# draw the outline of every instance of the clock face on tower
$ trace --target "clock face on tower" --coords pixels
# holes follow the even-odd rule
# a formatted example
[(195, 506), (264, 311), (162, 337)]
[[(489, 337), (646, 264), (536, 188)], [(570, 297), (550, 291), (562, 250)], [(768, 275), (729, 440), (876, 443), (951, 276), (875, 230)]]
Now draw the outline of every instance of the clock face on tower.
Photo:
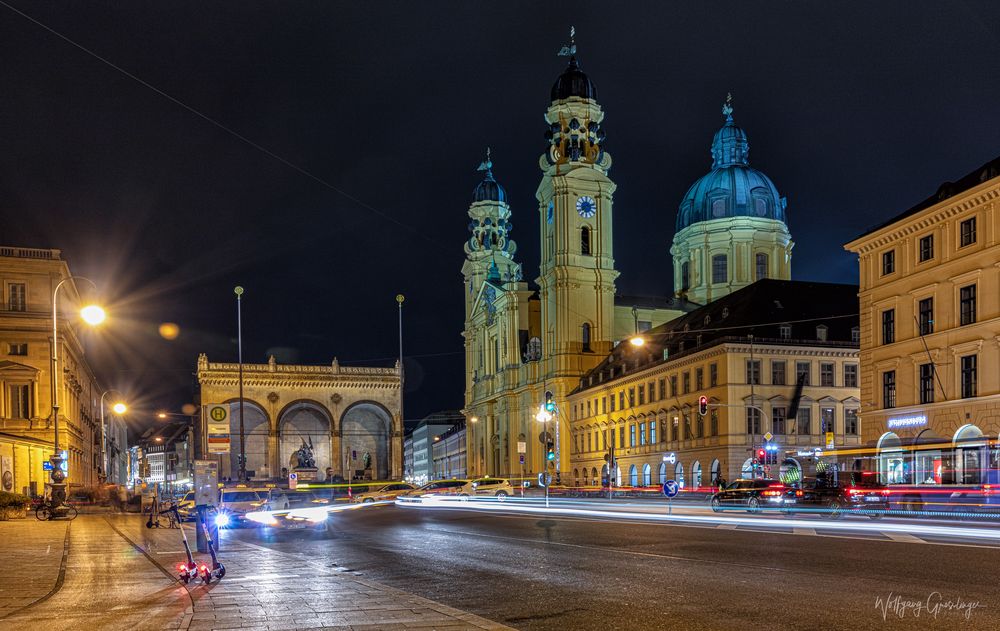
[(584, 218), (592, 218), (596, 213), (596, 201), (591, 197), (587, 196), (583, 196), (577, 199), (576, 208), (579, 215)]

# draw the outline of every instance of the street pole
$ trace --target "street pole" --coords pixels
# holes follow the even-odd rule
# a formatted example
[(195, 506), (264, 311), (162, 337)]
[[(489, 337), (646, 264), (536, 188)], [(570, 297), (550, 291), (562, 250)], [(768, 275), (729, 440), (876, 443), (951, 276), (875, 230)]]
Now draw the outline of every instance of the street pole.
[(243, 483), (246, 479), (246, 462), (245, 439), (243, 390), (242, 334), (241, 317), (241, 299), (244, 289), (240, 286), (236, 286), (234, 292), (237, 298), (238, 349), (238, 392), (239, 400), (238, 404), (239, 416), (240, 450), (239, 458), (240, 458), (238, 479)]
[[(754, 363), (753, 334), (748, 335), (750, 347), (750, 365), (754, 370), (753, 378), (749, 379), (750, 383), (751, 397), (751, 405), (755, 405), (754, 387), (754, 383), (759, 376)], [(753, 479), (757, 479), (757, 467), (753, 464), (756, 460), (756, 451), (755, 447), (756, 439), (756, 423), (751, 423), (751, 443), (750, 447), (752, 474)]]
[[(399, 294), (395, 297), (398, 304), (398, 332), (399, 354), (398, 358), (400, 383), (399, 388), (399, 399), (400, 435), (402, 436), (404, 429), (405, 422), (404, 409), (404, 377), (403, 354), (403, 330), (402, 309), (405, 298), (403, 294)], [(389, 452), (392, 453), (393, 437), (393, 432), (390, 432), (389, 441)]]

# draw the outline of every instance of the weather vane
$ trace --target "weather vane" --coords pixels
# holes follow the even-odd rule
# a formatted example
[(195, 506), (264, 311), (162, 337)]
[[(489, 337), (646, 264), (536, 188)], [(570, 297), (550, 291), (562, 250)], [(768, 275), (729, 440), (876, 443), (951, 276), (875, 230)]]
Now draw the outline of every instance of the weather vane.
[(731, 92), (727, 94), (725, 103), (722, 109), (722, 113), (726, 116), (728, 121), (732, 121), (732, 114), (733, 110), (732, 103), (732, 97)]
[(559, 52), (557, 56), (570, 56), (575, 55), (576, 51), (575, 38), (575, 27), (571, 25), (570, 32), (570, 41), (569, 45), (563, 45)]
[(492, 168), (491, 155), (491, 149), (487, 146), (486, 153), (486, 160), (479, 165), (476, 171), (483, 171), (490, 172)]

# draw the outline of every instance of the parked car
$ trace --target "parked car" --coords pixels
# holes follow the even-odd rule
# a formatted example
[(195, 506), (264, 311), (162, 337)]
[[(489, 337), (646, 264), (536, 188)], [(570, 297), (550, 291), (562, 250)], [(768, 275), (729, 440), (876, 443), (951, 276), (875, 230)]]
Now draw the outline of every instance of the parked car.
[(787, 510), (795, 505), (802, 497), (802, 491), (788, 486), (777, 480), (771, 479), (741, 479), (731, 483), (724, 489), (714, 494), (711, 499), (712, 511), (719, 512), (728, 508), (741, 508), (749, 512), (754, 513), (764, 510)]
[(514, 490), (508, 479), (494, 478), (482, 478), (471, 482), (467, 488), (463, 488), (462, 494), (480, 497), (484, 496), (495, 497), (498, 501), (503, 501), (509, 496), (514, 494)]
[(472, 491), (470, 484), (473, 481), (466, 479), (450, 479), (448, 480), (438, 480), (430, 482), (412, 491), (406, 492), (400, 495), (396, 499), (396, 503), (417, 503), (422, 502), (425, 498), (442, 497), (457, 497), (463, 494), (470, 495)]
[(822, 513), (831, 519), (837, 519), (850, 512), (866, 515), (873, 519), (880, 519), (889, 509), (889, 488), (880, 482), (877, 475), (871, 472), (842, 472), (837, 480), (825, 477), (807, 478), (802, 481), (801, 488), (802, 496), (799, 502), (798, 508)]
[(281, 489), (256, 488), (225, 488), (221, 490), (218, 511), (217, 523), (221, 526), (232, 526), (247, 524), (246, 513), (251, 512), (274, 511), (288, 510), (289, 502), (287, 497)]
[(195, 508), (195, 495), (194, 491), (189, 491), (177, 501), (177, 505), (178, 515), (181, 521), (193, 521), (197, 515)]
[(374, 490), (361, 493), (355, 493), (351, 500), (354, 503), (372, 503), (376, 501), (388, 501), (395, 500), (399, 495), (417, 489), (414, 485), (402, 482), (388, 484)]

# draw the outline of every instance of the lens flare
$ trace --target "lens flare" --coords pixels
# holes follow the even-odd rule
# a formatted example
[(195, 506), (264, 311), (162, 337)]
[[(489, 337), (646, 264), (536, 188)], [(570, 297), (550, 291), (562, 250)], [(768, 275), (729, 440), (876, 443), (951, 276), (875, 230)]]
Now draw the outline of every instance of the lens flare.
[(164, 322), (159, 326), (158, 330), (161, 337), (167, 340), (174, 340), (180, 335), (180, 329), (177, 324), (170, 322)]

